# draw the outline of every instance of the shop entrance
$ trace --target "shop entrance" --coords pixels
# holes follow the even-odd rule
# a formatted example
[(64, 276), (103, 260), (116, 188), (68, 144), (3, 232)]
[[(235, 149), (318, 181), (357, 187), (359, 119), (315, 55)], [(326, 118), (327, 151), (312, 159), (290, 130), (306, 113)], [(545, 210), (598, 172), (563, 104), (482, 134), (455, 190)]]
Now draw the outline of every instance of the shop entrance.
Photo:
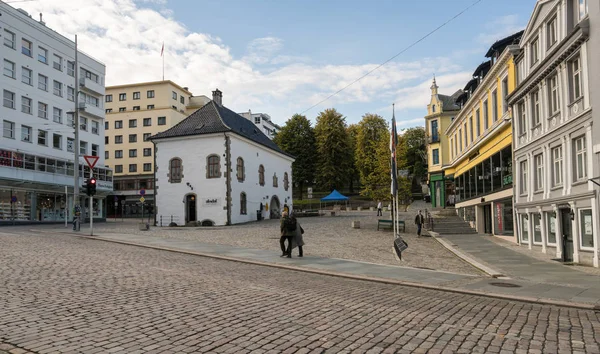
[(192, 222), (197, 220), (196, 203), (196, 196), (193, 194), (189, 194), (187, 195), (186, 196), (186, 225), (188, 222)]
[(484, 224), (484, 233), (487, 234), (491, 234), (493, 233), (492, 228), (492, 210), (491, 205), (485, 205), (483, 206)]
[(563, 255), (563, 262), (573, 262), (573, 256), (574, 250), (572, 230), (572, 224), (570, 213), (570, 209), (560, 209), (562, 229)]

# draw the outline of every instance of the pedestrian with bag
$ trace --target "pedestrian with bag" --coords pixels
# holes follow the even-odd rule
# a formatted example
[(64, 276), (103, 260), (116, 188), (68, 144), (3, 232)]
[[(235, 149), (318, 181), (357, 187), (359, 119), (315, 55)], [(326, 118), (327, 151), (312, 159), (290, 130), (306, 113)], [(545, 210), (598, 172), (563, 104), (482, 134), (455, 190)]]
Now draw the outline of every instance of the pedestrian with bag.
[(415, 218), (415, 223), (417, 226), (417, 234), (419, 238), (421, 236), (422, 226), (424, 223), (424, 218), (421, 212), (421, 210), (420, 209), (416, 217)]
[[(295, 217), (290, 217), (288, 211), (284, 210), (280, 222), (280, 246), (283, 254), (279, 257), (284, 257), (291, 258), (292, 244), (292, 240), (295, 236), (297, 225)], [(285, 244), (287, 239), (287, 249)]]
[[(294, 233), (294, 237), (292, 239), (292, 249), (298, 247), (298, 257), (303, 257), (303, 247), (305, 243), (304, 244), (303, 238), (304, 230), (301, 226), (299, 222), (298, 223), (296, 219), (296, 228)], [(296, 218), (292, 214), (291, 218)]]

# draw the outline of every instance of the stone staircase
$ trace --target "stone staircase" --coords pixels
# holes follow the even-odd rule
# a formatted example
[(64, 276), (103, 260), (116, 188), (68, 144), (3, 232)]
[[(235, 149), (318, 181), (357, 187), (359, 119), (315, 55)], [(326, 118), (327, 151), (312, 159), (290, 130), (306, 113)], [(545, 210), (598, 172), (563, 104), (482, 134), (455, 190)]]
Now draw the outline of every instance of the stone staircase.
[(461, 218), (454, 213), (447, 212), (443, 212), (433, 216), (433, 231), (441, 235), (448, 234), (477, 234), (476, 230), (470, 227), (470, 224), (466, 222)]

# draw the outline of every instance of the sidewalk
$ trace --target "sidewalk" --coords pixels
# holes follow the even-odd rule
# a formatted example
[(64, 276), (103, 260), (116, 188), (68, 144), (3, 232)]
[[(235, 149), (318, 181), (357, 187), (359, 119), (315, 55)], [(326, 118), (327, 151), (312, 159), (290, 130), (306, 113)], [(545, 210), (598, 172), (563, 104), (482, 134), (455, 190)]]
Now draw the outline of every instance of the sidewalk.
[[(583, 308), (587, 309), (600, 308), (600, 286), (593, 287), (582, 277), (580, 287), (575, 287), (549, 284), (527, 279), (498, 279), (407, 267), (383, 265), (347, 260), (307, 256), (303, 258), (280, 258), (278, 253), (264, 250), (260, 250), (182, 240), (170, 239), (143, 234), (142, 235), (109, 233), (104, 232), (92, 237), (68, 231), (32, 230), (36, 232), (65, 234), (164, 250), (180, 252), (215, 258), (327, 275), (363, 280), (471, 294), (496, 297), (505, 299)], [(470, 242), (463, 242), (464, 246)]]

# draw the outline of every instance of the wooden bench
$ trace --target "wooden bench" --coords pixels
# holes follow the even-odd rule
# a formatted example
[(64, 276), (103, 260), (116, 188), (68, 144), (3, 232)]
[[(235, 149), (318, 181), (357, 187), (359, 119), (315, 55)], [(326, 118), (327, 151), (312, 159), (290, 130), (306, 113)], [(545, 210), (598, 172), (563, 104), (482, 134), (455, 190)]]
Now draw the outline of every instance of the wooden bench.
[[(380, 228), (390, 228), (390, 230), (393, 226), (393, 222), (392, 220), (384, 219), (379, 219), (378, 221), (377, 230), (380, 230)], [(402, 232), (405, 232), (405, 222), (402, 220), (397, 220), (396, 223), (399, 227), (402, 227)]]

